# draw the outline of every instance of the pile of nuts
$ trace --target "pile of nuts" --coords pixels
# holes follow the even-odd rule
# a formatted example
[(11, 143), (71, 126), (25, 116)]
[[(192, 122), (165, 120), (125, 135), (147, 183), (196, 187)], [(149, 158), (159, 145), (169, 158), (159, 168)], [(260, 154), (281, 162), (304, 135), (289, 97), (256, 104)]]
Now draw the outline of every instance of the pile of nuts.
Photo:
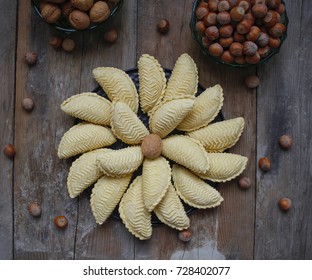
[(249, 64), (256, 64), (263, 58), (267, 57), (272, 50), (278, 48), (281, 43), (281, 38), (286, 30), (285, 24), (281, 23), (281, 19), (285, 11), (285, 5), (280, 0), (202, 0), (195, 11), (197, 20), (196, 23), (196, 30), (201, 36), (202, 44), (212, 56), (217, 57), (226, 63)]
[(113, 8), (119, 0), (107, 0), (103, 1), (91, 0), (47, 0), (43, 1), (40, 1), (40, 9), (41, 15), (46, 22), (50, 23), (54, 23), (64, 18), (67, 19), (70, 26), (77, 30), (84, 30), (88, 28), (93, 24), (98, 24), (106, 20), (110, 15)]

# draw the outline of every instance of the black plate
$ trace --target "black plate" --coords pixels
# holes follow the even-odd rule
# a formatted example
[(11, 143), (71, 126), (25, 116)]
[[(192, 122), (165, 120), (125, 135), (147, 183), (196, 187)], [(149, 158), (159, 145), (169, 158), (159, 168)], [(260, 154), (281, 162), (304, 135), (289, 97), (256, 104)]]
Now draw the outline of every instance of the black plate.
[[(138, 92), (139, 92), (139, 83), (138, 70), (139, 69), (136, 68), (125, 71), (130, 77), (134, 83)], [(142, 112), (141, 108), (139, 107), (138, 116), (148, 129), (149, 116)], [(108, 148), (115, 149), (120, 149), (128, 147), (128, 145), (119, 140)], [(108, 97), (102, 88), (99, 86), (92, 91), (102, 96), (108, 99)], [(183, 203), (186, 213), (189, 215), (194, 212), (195, 208)], [(142, 175), (142, 165), (135, 171), (131, 180), (131, 182), (137, 176)], [(161, 223), (154, 213), (152, 213), (152, 224), (155, 225), (161, 224)], [(121, 221), (118, 210), (118, 205), (114, 211), (111, 216)], [(224, 120), (222, 113), (220, 112), (217, 116), (213, 122), (216, 122)], [(198, 84), (198, 91), (196, 96), (200, 95), (205, 89), (201, 84)], [(166, 78), (168, 80), (171, 74), (172, 70), (168, 69), (164, 69)], [(218, 183), (206, 180), (207, 183), (216, 189), (218, 187)], [(180, 131), (175, 130), (170, 134), (185, 134)], [(90, 195), (91, 193), (91, 188), (86, 189)], [(173, 162), (169, 160), (171, 166)]]

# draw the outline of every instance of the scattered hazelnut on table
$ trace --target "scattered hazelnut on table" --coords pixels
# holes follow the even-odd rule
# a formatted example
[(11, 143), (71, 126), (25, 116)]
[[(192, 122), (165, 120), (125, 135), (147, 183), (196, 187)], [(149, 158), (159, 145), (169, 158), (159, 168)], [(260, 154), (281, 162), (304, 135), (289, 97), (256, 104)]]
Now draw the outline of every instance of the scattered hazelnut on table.
[(161, 34), (166, 34), (169, 30), (170, 25), (168, 20), (166, 19), (162, 19), (158, 22), (157, 27), (158, 32), (163, 33)]
[(49, 42), (52, 47), (56, 49), (60, 48), (62, 45), (63, 39), (59, 37), (54, 36), (50, 38)]
[(281, 198), (278, 203), (279, 206), (281, 210), (286, 211), (287, 211), (291, 208), (292, 204), (291, 200), (288, 198)]
[(259, 86), (260, 82), (260, 80), (258, 76), (256, 75), (251, 75), (245, 78), (245, 84), (247, 88), (253, 89)]
[(238, 184), (240, 188), (247, 190), (249, 187), (250, 189), (251, 183), (250, 179), (246, 176), (241, 177), (238, 181)]
[(62, 229), (66, 227), (68, 223), (67, 218), (64, 216), (56, 216), (54, 219), (54, 223), (57, 228), (61, 228)]
[(268, 172), (271, 168), (271, 163), (270, 159), (266, 157), (263, 157), (259, 159), (258, 165), (261, 170), (265, 172)]
[(4, 151), (3, 149), (5, 155), (10, 158), (13, 158), (15, 155), (16, 154), (14, 146), (12, 144), (8, 144), (4, 147)]
[(286, 150), (291, 148), (293, 141), (291, 136), (286, 134), (287, 135), (282, 135), (279, 140), (279, 144), (282, 148)]
[(186, 229), (179, 232), (179, 239), (184, 242), (189, 242), (191, 240), (192, 236), (192, 231), (191, 233), (190, 229)]
[(69, 38), (65, 38), (62, 43), (62, 46), (63, 50), (67, 51), (65, 52), (70, 52), (74, 50), (75, 48), (75, 41)]
[(37, 60), (37, 54), (33, 52), (29, 51), (30, 52), (26, 52), (24, 56), (24, 60), (28, 65), (32, 65), (31, 66), (36, 64)]
[(24, 98), (22, 101), (22, 106), (25, 111), (30, 112), (33, 110), (34, 106), (34, 101), (30, 98)]
[(29, 204), (28, 207), (29, 214), (34, 217), (38, 217), (41, 216), (42, 209), (41, 208), (40, 204), (37, 202), (33, 202)]
[(108, 31), (104, 34), (104, 40), (109, 43), (114, 43), (118, 38), (118, 34), (116, 30), (114, 29), (112, 29)]

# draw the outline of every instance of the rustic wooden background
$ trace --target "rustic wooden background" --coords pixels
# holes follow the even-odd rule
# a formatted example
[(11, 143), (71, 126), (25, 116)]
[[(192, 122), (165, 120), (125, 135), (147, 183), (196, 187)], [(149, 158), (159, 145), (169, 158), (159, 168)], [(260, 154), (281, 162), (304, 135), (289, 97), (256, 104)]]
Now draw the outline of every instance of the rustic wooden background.
[[(30, 1), (0, 0), (0, 49), (1, 53), (0, 74), (0, 121), (0, 148), (11, 142), (15, 145), (17, 153), (13, 161), (0, 153), (0, 259), (312, 259), (312, 124), (311, 120), (312, 104), (311, 97), (312, 71), (312, 31), (311, 0), (285, 1), (290, 21), (287, 39), (279, 54), (267, 64), (245, 70), (238, 70), (216, 64), (203, 56), (191, 35), (189, 24), (191, 13), (192, 0), (153, 1), (125, 0), (121, 11), (111, 24), (119, 30), (119, 40), (111, 45), (103, 41), (103, 30), (72, 36), (78, 45), (72, 54), (54, 50), (49, 44), (49, 37), (58, 33), (40, 20), (31, 8)], [(219, 186), (225, 201), (218, 209), (198, 211), (191, 215), (192, 239), (189, 243), (182, 243), (177, 236), (177, 232), (165, 226), (155, 226), (151, 240), (139, 241), (129, 234), (121, 222), (112, 218), (102, 226), (96, 225), (91, 213), (87, 192), (76, 199), (69, 199), (66, 188), (66, 179), (71, 160), (58, 160), (56, 152), (62, 134), (73, 125), (74, 120), (60, 111), (59, 106), (64, 99), (76, 93), (92, 90), (95, 86), (91, 71), (95, 66), (113, 66), (124, 69), (134, 68), (141, 53), (153, 54), (164, 67), (172, 68), (177, 57), (184, 52), (189, 53), (198, 65), (200, 81), (205, 87), (220, 83), (224, 89), (225, 101), (223, 112), (226, 118), (243, 116), (247, 122), (243, 136), (232, 151), (247, 156), (250, 161), (244, 174), (252, 179), (252, 187), (246, 191), (239, 189), (235, 180)], [(256, 73), (260, 76), (261, 84), (257, 90), (247, 90), (243, 83), (244, 77)], [(289, 151), (283, 151), (278, 145), (278, 138), (285, 133), (292, 134), (295, 143)], [(28, 214), (27, 206), (30, 201), (39, 201), (43, 207), (42, 217), (35, 219)], [(262, 155), (272, 159), (272, 170), (264, 175), (257, 167), (257, 161)], [(156, 30), (156, 24), (160, 18), (169, 18), (171, 26), (168, 35), (160, 35)], [(70, 223), (65, 231), (56, 229), (52, 219), (57, 215), (66, 215)], [(23, 61), (24, 53), (31, 50), (38, 54), (38, 64), (29, 68)], [(286, 213), (281, 212), (277, 205), (279, 197), (289, 197), (293, 203), (292, 209)], [(20, 105), (24, 97), (32, 97), (36, 106), (32, 113), (26, 113)]]

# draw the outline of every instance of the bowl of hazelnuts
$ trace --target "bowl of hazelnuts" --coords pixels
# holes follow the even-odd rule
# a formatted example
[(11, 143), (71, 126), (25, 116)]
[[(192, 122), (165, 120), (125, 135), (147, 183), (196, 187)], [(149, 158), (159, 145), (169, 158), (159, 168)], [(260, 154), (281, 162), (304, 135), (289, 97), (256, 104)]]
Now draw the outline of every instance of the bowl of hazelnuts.
[(288, 19), (286, 11), (285, 4), (282, 0), (196, 0), (193, 4), (192, 17), (190, 23), (190, 27), (195, 39), (200, 46), (203, 53), (219, 63), (241, 68), (259, 64), (270, 60), (274, 55), (278, 53), (283, 43), (287, 36), (287, 31)]
[(79, 31), (93, 30), (104, 25), (105, 22), (115, 15), (122, 5), (123, 0), (105, 0), (101, 1), (93, 0), (32, 0), (32, 6), (41, 19), (59, 30), (67, 33), (71, 33)]

